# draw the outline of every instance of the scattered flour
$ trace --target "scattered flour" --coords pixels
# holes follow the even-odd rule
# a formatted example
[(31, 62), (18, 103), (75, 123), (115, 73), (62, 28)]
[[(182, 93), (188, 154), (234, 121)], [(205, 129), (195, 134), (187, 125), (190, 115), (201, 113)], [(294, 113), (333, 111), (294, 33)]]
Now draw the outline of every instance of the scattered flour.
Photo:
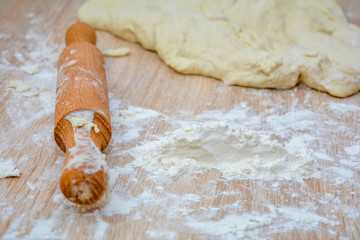
[(45, 239), (43, 240), (50, 239), (63, 239), (67, 237), (67, 233), (62, 231), (56, 227), (56, 220), (51, 218), (49, 219), (39, 219), (35, 221), (35, 225), (32, 229), (29, 235), (22, 239), (28, 240), (37, 239)]
[(274, 217), (273, 214), (264, 214), (262, 215), (258, 213), (246, 213), (242, 215), (228, 215), (217, 221), (206, 221), (190, 220), (187, 224), (189, 227), (201, 232), (204, 233), (217, 236), (222, 239), (226, 239), (230, 240), (234, 239), (240, 239), (253, 234), (252, 231), (257, 230), (263, 226), (270, 225), (272, 222)]
[(178, 234), (177, 232), (173, 231), (155, 230), (149, 230), (145, 232), (150, 238), (157, 239), (167, 239), (169, 240), (176, 239), (176, 238)]
[(360, 154), (360, 145), (355, 145), (353, 146), (344, 148), (345, 151), (348, 155), (355, 156)]
[(108, 230), (109, 224), (110, 223), (106, 222), (100, 218), (98, 219), (98, 223), (95, 229), (94, 239), (96, 240), (100, 240), (104, 238), (107, 228)]
[(134, 106), (130, 106), (126, 109), (118, 110), (112, 112), (112, 123), (113, 127), (118, 128), (124, 127), (124, 131), (121, 134), (121, 138), (116, 138), (112, 140), (116, 143), (121, 143), (130, 141), (135, 139), (139, 137), (141, 132), (141, 131), (145, 130), (143, 126), (149, 123), (153, 119), (161, 116), (161, 113), (150, 109), (146, 109), (139, 107)]
[(325, 107), (325, 106), (329, 108), (330, 110), (343, 113), (353, 113), (360, 112), (360, 106), (355, 105), (351, 104), (342, 103), (334, 102), (328, 102), (326, 103), (322, 103), (322, 106)]
[(332, 170), (334, 175), (335, 184), (337, 185), (341, 185), (350, 180), (354, 178), (354, 172), (352, 170), (344, 168), (336, 167), (331, 167)]
[(186, 203), (187, 202), (200, 202), (201, 198), (200, 196), (193, 194), (187, 194), (183, 196), (182, 201)]
[(19, 216), (18, 216), (6, 230), (4, 234), (2, 236), (2, 240), (7, 240), (20, 239), (19, 237), (20, 233), (24, 232), (25, 231), (25, 227), (23, 223), (24, 221), (26, 216), (25, 213), (23, 213)]
[(284, 215), (289, 219), (293, 221), (297, 224), (303, 224), (314, 227), (320, 223), (324, 223), (325, 224), (329, 223), (329, 220), (326, 218), (318, 215), (305, 209), (301, 208), (291, 207), (286, 207), (284, 206), (278, 209), (279, 213), (283, 214)]
[(3, 206), (7, 204), (5, 203), (0, 203), (0, 220), (4, 222), (8, 220), (15, 212), (15, 210), (13, 206), (7, 207), (5, 207)]
[(269, 232), (277, 233), (294, 229), (312, 230), (321, 224), (329, 224), (333, 227), (339, 225), (339, 222), (330, 220), (327, 218), (319, 215), (305, 208), (301, 208), (284, 206), (280, 207), (268, 206), (270, 212), (262, 214), (257, 212), (245, 213), (241, 215), (232, 214), (226, 215), (222, 218), (216, 221), (206, 221), (200, 219), (190, 218), (187, 224), (190, 228), (195, 229), (200, 232), (216, 236), (220, 239), (241, 239), (245, 238), (254, 239), (263, 239), (261, 229), (265, 226), (270, 226), (271, 231)]
[(320, 152), (316, 152), (315, 154), (315, 158), (316, 157), (320, 159), (322, 159), (328, 161), (333, 161), (335, 160), (331, 158), (331, 157), (324, 153)]
[(116, 193), (112, 193), (109, 198), (109, 202), (100, 210), (100, 213), (105, 216), (111, 216), (121, 214), (129, 214), (138, 204), (136, 201), (132, 200), (127, 200), (123, 198), (123, 197)]
[(200, 125), (196, 125), (183, 129), (177, 130), (170, 135), (134, 148), (128, 151), (135, 158), (134, 165), (143, 167), (151, 174), (159, 177), (161, 173), (166, 173), (173, 176), (187, 172), (198, 172), (209, 169), (216, 169), (222, 173), (223, 177), (229, 180), (254, 179), (270, 180), (274, 179), (293, 180), (307, 179), (313, 177), (319, 177), (319, 170), (316, 162), (304, 154), (299, 154), (291, 153), (276, 140), (272, 140), (267, 136), (258, 134), (252, 131), (243, 131), (239, 129), (230, 129), (228, 125), (224, 122), (211, 122)]

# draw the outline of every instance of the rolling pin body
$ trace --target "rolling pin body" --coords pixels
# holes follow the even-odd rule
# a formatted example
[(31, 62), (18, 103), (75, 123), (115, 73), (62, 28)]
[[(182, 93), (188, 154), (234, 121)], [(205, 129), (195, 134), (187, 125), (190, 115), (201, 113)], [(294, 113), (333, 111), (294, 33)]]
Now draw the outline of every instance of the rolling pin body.
[[(82, 23), (76, 23), (67, 30), (66, 40), (67, 46), (60, 55), (58, 63), (58, 70), (56, 96), (55, 119), (54, 137), (57, 144), (62, 150), (66, 152), (63, 171), (60, 181), (60, 187), (65, 197), (76, 204), (85, 205), (93, 204), (103, 196), (107, 188), (108, 175), (107, 170), (98, 158), (96, 150), (101, 151), (105, 149), (110, 141), (112, 132), (109, 105), (107, 85), (103, 58), (101, 52), (95, 47), (96, 37), (94, 30), (86, 24)], [(92, 121), (100, 131), (95, 132), (94, 128), (89, 128), (87, 133), (86, 128), (76, 129), (70, 122), (68, 116), (74, 113), (85, 111), (90, 112), (94, 115)], [(76, 165), (68, 166), (70, 160), (74, 162), (78, 158), (86, 155), (91, 164), (84, 162), (85, 157)], [(98, 169), (90, 172), (92, 164), (99, 164)], [(89, 141), (89, 149), (83, 143)], [(91, 140), (95, 144), (91, 147)], [(91, 160), (89, 156), (94, 157)], [(95, 145), (98, 149), (94, 149)]]

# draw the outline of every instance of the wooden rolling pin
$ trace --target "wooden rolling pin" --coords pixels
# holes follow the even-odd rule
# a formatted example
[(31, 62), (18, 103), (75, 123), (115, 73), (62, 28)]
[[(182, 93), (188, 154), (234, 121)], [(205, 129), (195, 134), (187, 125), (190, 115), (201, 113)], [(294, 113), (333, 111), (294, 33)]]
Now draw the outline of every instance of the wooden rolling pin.
[[(107, 190), (108, 176), (106, 163), (99, 161), (99, 153), (105, 149), (109, 143), (112, 135), (108, 93), (103, 57), (100, 51), (96, 47), (96, 35), (93, 29), (88, 25), (84, 23), (78, 22), (69, 27), (66, 34), (66, 42), (67, 46), (60, 55), (58, 63), (58, 71), (57, 80), (54, 137), (57, 144), (66, 154), (62, 174), (60, 178), (60, 188), (65, 197), (74, 203), (81, 205), (88, 205), (93, 204), (101, 198)], [(69, 120), (68, 116), (78, 112), (87, 112), (93, 114), (93, 124), (96, 128), (85, 129), (85, 126), (75, 128)]]

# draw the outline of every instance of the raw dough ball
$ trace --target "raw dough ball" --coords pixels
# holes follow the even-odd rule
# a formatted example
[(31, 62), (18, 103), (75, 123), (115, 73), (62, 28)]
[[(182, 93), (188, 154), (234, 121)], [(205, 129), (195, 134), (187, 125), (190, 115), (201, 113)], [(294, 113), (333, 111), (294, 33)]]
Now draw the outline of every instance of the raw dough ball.
[(156, 51), (166, 64), (181, 73), (200, 74), (223, 80), (227, 84), (264, 88), (290, 88), (301, 82), (308, 86), (335, 96), (345, 97), (360, 91), (360, 29), (348, 23), (338, 3), (334, 0), (258, 0), (219, 1), (211, 0), (155, 0), (151, 1), (141, 0), (92, 0), (85, 3), (78, 12), (78, 18), (96, 28), (109, 31), (126, 40), (141, 43), (144, 48)]

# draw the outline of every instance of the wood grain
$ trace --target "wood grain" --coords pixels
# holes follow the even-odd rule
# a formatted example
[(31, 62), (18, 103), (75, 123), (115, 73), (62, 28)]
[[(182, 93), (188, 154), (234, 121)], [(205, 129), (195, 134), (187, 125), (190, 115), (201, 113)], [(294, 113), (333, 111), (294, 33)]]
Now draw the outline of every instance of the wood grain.
[[(82, 152), (88, 150), (87, 154), (94, 153), (89, 162), (85, 162), (76, 168), (65, 168), (70, 160), (81, 157), (68, 151), (75, 146), (74, 130), (70, 123), (66, 118), (69, 113), (86, 110), (94, 113), (93, 120), (97, 125), (99, 130), (97, 133), (92, 129), (88, 134), (86, 129), (81, 135), (81, 138), (88, 142), (93, 141), (101, 151), (107, 147), (111, 138), (111, 125), (109, 103), (107, 84), (103, 57), (101, 53), (96, 47), (96, 35), (94, 30), (88, 25), (84, 23), (75, 23), (69, 27), (66, 33), (66, 42), (67, 46), (59, 56), (56, 95), (54, 138), (59, 147), (66, 153), (64, 164), (63, 172), (60, 178), (60, 187), (67, 199), (77, 204), (84, 205), (89, 205), (93, 204), (101, 198), (105, 193), (107, 189), (108, 176), (107, 172), (98, 160), (98, 153), (89, 146), (76, 154), (85, 154)], [(96, 167), (102, 170), (95, 173), (88, 174), (84, 169), (89, 169)], [(85, 200), (80, 197), (84, 193), (84, 188), (88, 189), (89, 196)]]
[[(342, 185), (334, 185), (335, 173), (330, 172), (326, 179), (312, 179), (299, 183), (283, 181), (225, 181), (217, 171), (212, 170), (202, 174), (181, 177), (177, 179), (163, 179), (158, 183), (149, 180), (144, 170), (136, 168), (136, 175), (122, 174), (113, 182), (112, 191), (121, 196), (139, 196), (149, 190), (153, 195), (137, 199), (137, 213), (141, 213), (141, 217), (136, 217), (134, 213), (100, 217), (95, 214), (82, 214), (71, 208), (67, 208), (57, 201), (60, 192), (57, 180), (61, 172), (61, 159), (64, 155), (52, 138), (53, 112), (36, 120), (35, 114), (42, 110), (36, 99), (30, 100), (20, 97), (5, 87), (8, 81), (19, 76), (16, 72), (10, 73), (0, 68), (0, 126), (3, 131), (0, 136), (3, 145), (0, 149), (1, 158), (8, 159), (12, 158), (22, 172), (21, 178), (0, 179), (0, 237), (15, 239), (30, 238), (38, 223), (46, 226), (61, 239), (96, 239), (96, 232), (104, 222), (109, 225), (97, 239), (151, 239), (151, 231), (164, 230), (163, 235), (157, 235), (156, 239), (170, 239), (173, 231), (177, 239), (219, 239), (220, 237), (193, 230), (187, 224), (187, 217), (174, 210), (175, 206), (194, 210), (189, 216), (199, 216), (207, 220), (217, 221), (230, 214), (242, 214), (252, 212), (266, 214), (271, 212), (267, 206), (292, 206), (304, 208), (304, 203), (312, 203), (311, 211), (340, 223), (319, 224), (305, 231), (299, 227), (284, 231), (272, 231), (272, 225), (263, 225), (256, 234), (260, 237), (278, 239), (360, 239), (360, 201), (360, 171), (354, 167), (352, 181)], [(270, 116), (285, 114), (295, 109), (312, 111), (320, 114), (325, 103), (335, 103), (360, 106), (360, 94), (344, 99), (338, 99), (300, 85), (290, 90), (256, 89), (228, 86), (217, 80), (200, 76), (181, 75), (168, 68), (154, 53), (144, 50), (141, 46), (120, 40), (105, 32), (97, 32), (98, 46), (101, 50), (122, 46), (130, 48), (131, 54), (127, 58), (105, 58), (111, 99), (120, 99), (124, 107), (130, 105), (149, 108), (175, 118), (182, 112), (189, 112), (193, 115), (216, 109), (225, 111), (246, 103), (254, 115), (259, 116), (259, 131), (268, 131), (265, 124)], [(1, 61), (5, 58), (17, 67), (21, 65), (20, 61), (12, 55), (7, 55), (5, 51), (31, 52), (23, 35), (34, 26), (26, 15), (31, 12), (41, 19), (42, 34), (59, 47), (58, 53), (65, 47), (64, 34), (68, 26), (76, 20), (76, 12), (83, 1), (40, 1), (7, 0), (0, 2), (0, 33), (10, 34), (12, 38), (0, 38)], [(333, 162), (318, 160), (323, 168), (341, 163), (343, 149), (355, 140), (343, 129), (334, 127), (333, 132), (313, 142), (313, 147), (326, 152)], [(128, 155), (122, 153), (140, 142), (124, 143), (119, 147), (112, 142), (106, 150), (110, 167), (123, 167), (134, 159)], [(342, 115), (336, 110), (328, 110), (313, 129), (302, 130), (310, 134), (327, 119), (335, 119), (358, 136), (360, 132), (357, 116)], [(342, 0), (341, 3), (350, 21), (360, 26), (360, 1)], [(172, 129), (168, 122), (153, 122), (153, 128), (146, 129), (140, 135), (144, 137), (150, 134), (162, 134)], [(184, 194), (195, 194), (201, 196), (201, 201), (188, 203), (179, 201)], [(17, 118), (10, 106), (18, 110), (20, 117), (32, 119), (31, 124), (19, 125), (23, 122)], [(212, 208), (219, 208), (210, 216), (205, 214)], [(156, 189), (159, 184), (164, 188), (163, 192)], [(127, 129), (114, 129), (116, 134)], [(277, 106), (272, 113), (268, 113), (272, 106)], [(301, 129), (293, 134), (303, 134)], [(43, 239), (52, 239), (45, 235)], [(112, 152), (120, 149), (120, 153)]]

